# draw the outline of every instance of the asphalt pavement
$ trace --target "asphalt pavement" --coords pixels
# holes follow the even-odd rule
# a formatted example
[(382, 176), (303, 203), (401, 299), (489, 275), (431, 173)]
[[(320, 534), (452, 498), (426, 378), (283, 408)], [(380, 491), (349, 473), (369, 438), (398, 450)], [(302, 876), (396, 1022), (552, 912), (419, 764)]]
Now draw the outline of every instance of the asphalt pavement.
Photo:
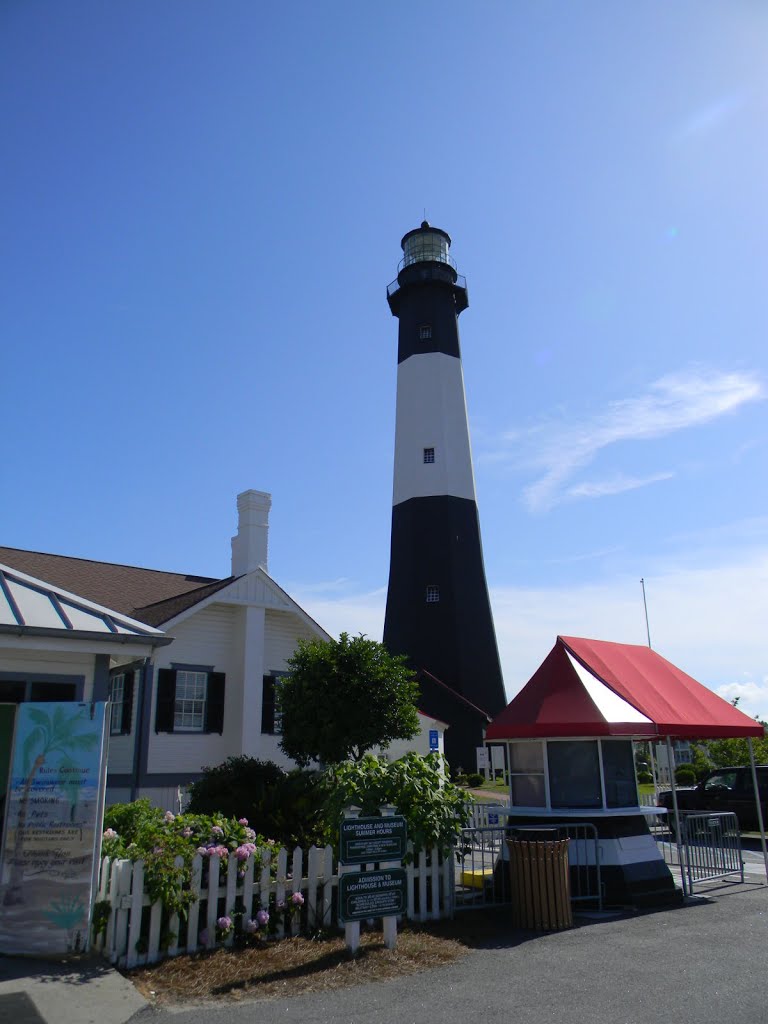
[(45, 1024), (194, 1024), (419, 1024), (433, 1020), (445, 1024), (540, 1024), (567, 1021), (577, 1024), (649, 1024), (660, 1021), (676, 1024), (756, 1024), (768, 1019), (768, 889), (761, 879), (755, 857), (744, 885), (710, 884), (706, 895), (689, 900), (684, 908), (634, 915), (582, 917), (574, 930), (534, 936), (509, 928), (502, 914), (492, 936), (455, 964), (409, 977), (347, 989), (269, 1000), (217, 1002), (191, 1008), (158, 1009), (147, 1005), (123, 977), (97, 961), (40, 966), (36, 977), (30, 961), (0, 959), (0, 1023), (39, 1024), (35, 1017), (24, 1017), (24, 1006), (3, 1005), (3, 995), (23, 994)]

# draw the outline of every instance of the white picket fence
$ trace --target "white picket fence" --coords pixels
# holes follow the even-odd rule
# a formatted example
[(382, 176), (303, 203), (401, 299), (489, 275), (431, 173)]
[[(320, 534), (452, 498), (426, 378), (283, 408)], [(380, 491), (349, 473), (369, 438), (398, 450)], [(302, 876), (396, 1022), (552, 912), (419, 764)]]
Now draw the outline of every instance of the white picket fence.
[(474, 828), (480, 828), (493, 827), (499, 825), (503, 826), (507, 824), (507, 813), (510, 809), (509, 805), (495, 804), (489, 804), (477, 802), (470, 806), (470, 818), (467, 827)]
[[(289, 906), (292, 894), (300, 892), (305, 899), (301, 912), (291, 915), (286, 928), (282, 914), (278, 914), (274, 939), (297, 934), (304, 927), (310, 930), (337, 927), (335, 892), (340, 877), (331, 846), (313, 847), (306, 853), (297, 847), (290, 856), (286, 849), (263, 849), (241, 864), (233, 859), (230, 870), (223, 869), (219, 856), (206, 857), (209, 872), (203, 886), (203, 858), (198, 853), (192, 863), (191, 890), (199, 897), (190, 905), (186, 919), (164, 913), (162, 902), (152, 903), (144, 887), (144, 862), (103, 858), (96, 902), (108, 901), (110, 912), (106, 928), (96, 937), (94, 947), (119, 967), (131, 968), (170, 957), (235, 944), (235, 930), (220, 939), (215, 932), (217, 919), (239, 909), (243, 920), (255, 917), (257, 908), (283, 903)], [(407, 876), (407, 919), (424, 922), (454, 915), (454, 857), (441, 859), (436, 848), (429, 855), (424, 849), (406, 866)], [(205, 946), (200, 944), (200, 932), (207, 931)], [(246, 868), (241, 879), (234, 867)]]

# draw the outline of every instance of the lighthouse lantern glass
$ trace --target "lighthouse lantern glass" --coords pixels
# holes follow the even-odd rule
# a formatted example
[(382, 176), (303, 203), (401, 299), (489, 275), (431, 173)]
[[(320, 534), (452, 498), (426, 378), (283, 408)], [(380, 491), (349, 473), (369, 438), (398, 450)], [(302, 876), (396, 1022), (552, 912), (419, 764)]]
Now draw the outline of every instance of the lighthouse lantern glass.
[(448, 246), (448, 240), (441, 234), (431, 231), (420, 231), (407, 238), (404, 244), (404, 265), (407, 266), (417, 262), (438, 262), (449, 263)]

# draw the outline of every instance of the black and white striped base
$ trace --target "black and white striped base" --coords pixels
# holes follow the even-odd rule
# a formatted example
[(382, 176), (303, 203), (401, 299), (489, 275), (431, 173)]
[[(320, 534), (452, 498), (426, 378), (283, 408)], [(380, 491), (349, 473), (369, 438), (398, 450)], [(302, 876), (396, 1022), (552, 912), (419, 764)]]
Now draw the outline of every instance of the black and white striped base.
[[(621, 815), (595, 815), (590, 817), (588, 813), (578, 818), (579, 823), (585, 822), (595, 826), (598, 838), (601, 880), (604, 906), (644, 909), (678, 905), (682, 903), (682, 891), (675, 886), (674, 880), (642, 813)], [(513, 827), (519, 825), (547, 827), (548, 824), (560, 824), (572, 819), (559, 816), (554, 811), (551, 817), (518, 815), (509, 815), (508, 824)], [(595, 857), (590, 844), (585, 844), (585, 849), (580, 854), (581, 863), (586, 863), (594, 874), (591, 880), (596, 887)]]

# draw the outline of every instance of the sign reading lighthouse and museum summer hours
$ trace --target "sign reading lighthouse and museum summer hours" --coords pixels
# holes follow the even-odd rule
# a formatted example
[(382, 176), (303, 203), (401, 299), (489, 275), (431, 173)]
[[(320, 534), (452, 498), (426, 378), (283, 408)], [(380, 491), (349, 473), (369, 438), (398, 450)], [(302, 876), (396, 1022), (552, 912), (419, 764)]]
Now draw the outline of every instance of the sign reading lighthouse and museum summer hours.
[(0, 869), (0, 952), (22, 954), (56, 954), (87, 949), (90, 911), (103, 815), (105, 768), (105, 703), (21, 703), (17, 713)]
[(404, 913), (406, 908), (407, 892), (406, 888), (407, 874), (406, 870), (401, 868), (392, 868), (377, 871), (348, 873), (339, 876), (339, 920), (343, 923), (358, 921), (370, 918), (393, 916)]
[(344, 865), (402, 860), (406, 853), (407, 835), (407, 825), (404, 816), (389, 816), (385, 817), (348, 818), (341, 823), (340, 838), (340, 863)]

